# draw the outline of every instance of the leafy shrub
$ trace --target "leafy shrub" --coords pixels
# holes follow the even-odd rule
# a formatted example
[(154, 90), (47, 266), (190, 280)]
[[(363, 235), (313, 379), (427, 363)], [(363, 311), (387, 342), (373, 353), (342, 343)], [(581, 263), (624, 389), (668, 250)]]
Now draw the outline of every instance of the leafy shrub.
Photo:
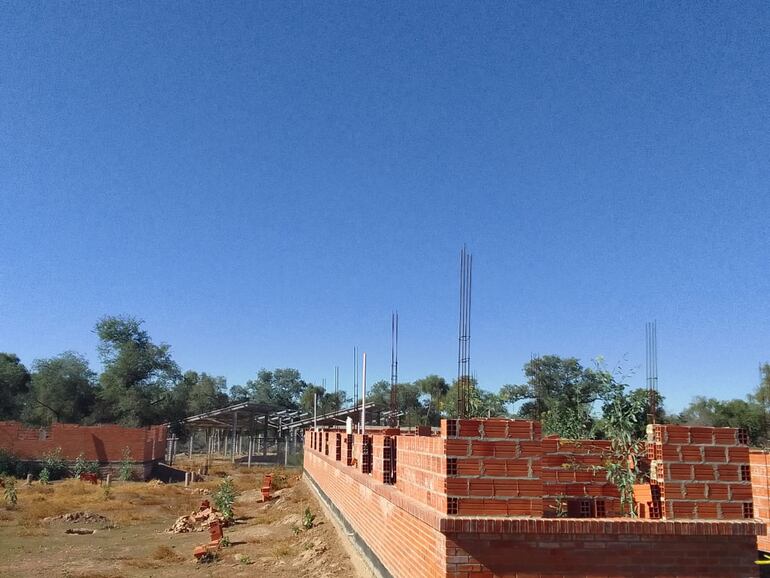
[(15, 486), (16, 482), (14, 478), (10, 477), (6, 477), (4, 480), (5, 489), (4, 492), (4, 497), (8, 508), (12, 509), (16, 507), (17, 501), (17, 495)]
[(62, 451), (60, 447), (43, 454), (42, 462), (44, 471), (47, 469), (49, 480), (54, 480), (63, 478), (67, 471), (67, 465), (62, 456)]
[(234, 503), (236, 494), (232, 479), (232, 478), (228, 476), (224, 478), (216, 492), (212, 495), (216, 509), (220, 511), (227, 520), (232, 520), (234, 516), (232, 507)]
[(302, 524), (305, 530), (311, 530), (314, 526), (315, 514), (312, 513), (309, 507), (305, 509)]
[(118, 475), (119, 480), (124, 481), (130, 481), (133, 477), (133, 471), (130, 448), (126, 446), (123, 451), (121, 464), (119, 468)]
[(39, 481), (43, 484), (45, 485), (50, 483), (50, 477), (51, 477), (50, 473), (48, 469), (44, 467), (41, 471), (39, 475)]
[(75, 477), (80, 477), (81, 474), (88, 473), (99, 474), (99, 463), (94, 461), (87, 461), (83, 453), (81, 452), (76, 459), (73, 468), (73, 473)]

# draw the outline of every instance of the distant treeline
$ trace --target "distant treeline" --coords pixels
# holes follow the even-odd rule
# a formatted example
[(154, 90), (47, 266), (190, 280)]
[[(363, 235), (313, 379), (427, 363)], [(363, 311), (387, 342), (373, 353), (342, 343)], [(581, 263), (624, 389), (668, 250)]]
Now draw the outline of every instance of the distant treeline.
[[(84, 356), (69, 351), (51, 358), (36, 360), (29, 371), (14, 354), (0, 352), (0, 420), (19, 420), (31, 425), (45, 426), (55, 421), (86, 424), (107, 423), (140, 426), (169, 422), (176, 425), (182, 418), (248, 400), (272, 404), (280, 408), (311, 411), (317, 398), (319, 415), (351, 403), (344, 392), (333, 393), (302, 379), (299, 371), (291, 368), (258, 371), (255, 379), (228, 388), (225, 378), (191, 370), (183, 372), (171, 356), (169, 344), (155, 344), (142, 326), (142, 321), (130, 316), (108, 316), (97, 321), (95, 331), (99, 339), (98, 352), (104, 369), (100, 375), (92, 370)], [(585, 368), (577, 358), (543, 355), (524, 364), (525, 384), (496, 386), (496, 393), (470, 380), (470, 413), (482, 417), (518, 417), (543, 421), (544, 432), (572, 438), (606, 437), (608, 420), (621, 419), (640, 438), (649, 419), (649, 397), (646, 389), (631, 389), (626, 385), (621, 367), (610, 372), (599, 362)], [(656, 421), (747, 428), (755, 444), (767, 441), (770, 424), (770, 364), (762, 365), (762, 382), (748, 398), (723, 401), (698, 396), (680, 415), (666, 415), (661, 396), (656, 396)], [(398, 408), (400, 425), (438, 424), (441, 417), (456, 416), (458, 382), (434, 374), (411, 382), (398, 384)], [(367, 399), (386, 409), (390, 407), (390, 381), (376, 381), (367, 391)]]

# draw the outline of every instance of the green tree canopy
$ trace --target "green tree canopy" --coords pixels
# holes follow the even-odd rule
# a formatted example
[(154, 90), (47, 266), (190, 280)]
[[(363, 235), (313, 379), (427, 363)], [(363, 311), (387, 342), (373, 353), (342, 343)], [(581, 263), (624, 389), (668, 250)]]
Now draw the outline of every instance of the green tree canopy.
[[(469, 385), (469, 395), (470, 417), (509, 417), (509, 412), (505, 406), (507, 401), (498, 394), (479, 388), (476, 378), (471, 378)], [(456, 378), (452, 383), (443, 401), (444, 409), (443, 413), (448, 417), (452, 418), (457, 417), (457, 403), (459, 391), (459, 383)]]
[(249, 394), (251, 400), (260, 403), (273, 404), (282, 408), (291, 409), (297, 409), (303, 390), (307, 387), (307, 383), (302, 379), (299, 371), (292, 368), (275, 369), (274, 371), (269, 371), (263, 368), (259, 371), (255, 380), (249, 380), (244, 387)]
[(440, 421), (440, 411), (442, 402), (449, 390), (449, 385), (444, 378), (434, 374), (432, 374), (415, 381), (414, 384), (421, 394), (427, 397), (427, 403), (425, 409), (426, 424), (430, 425), (438, 425)]
[(0, 420), (16, 420), (20, 419), (28, 390), (31, 377), (25, 366), (21, 362), (17, 355), (9, 353), (0, 353), (0, 393)]
[(96, 375), (90, 368), (85, 358), (73, 352), (66, 352), (56, 357), (34, 361), (34, 365), (27, 405), (23, 414), (24, 421), (37, 425), (47, 425), (55, 421), (67, 423), (81, 423), (91, 414), (96, 398), (95, 379)]
[(171, 358), (169, 345), (163, 343), (156, 345), (150, 339), (148, 333), (141, 328), (142, 321), (130, 316), (109, 316), (101, 319), (96, 325), (96, 332), (100, 340), (99, 352), (105, 368), (100, 378), (99, 400), (97, 418), (102, 421), (113, 421), (132, 426), (143, 426), (166, 421), (172, 401), (170, 391), (181, 376), (178, 366)]
[(607, 371), (583, 367), (577, 358), (564, 358), (554, 355), (546, 355), (529, 360), (524, 367), (527, 383), (520, 385), (506, 385), (501, 388), (501, 396), (508, 404), (524, 401), (517, 413), (519, 417), (542, 421), (544, 432), (577, 439), (590, 437), (595, 424), (593, 409), (595, 402), (608, 393), (608, 388), (612, 382), (612, 377)]

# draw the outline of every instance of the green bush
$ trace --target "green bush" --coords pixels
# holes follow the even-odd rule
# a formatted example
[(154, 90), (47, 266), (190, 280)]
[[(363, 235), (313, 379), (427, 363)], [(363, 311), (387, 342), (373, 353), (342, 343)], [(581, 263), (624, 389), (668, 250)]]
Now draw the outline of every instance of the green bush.
[(81, 452), (76, 459), (72, 470), (75, 477), (80, 477), (81, 474), (90, 473), (99, 474), (99, 463), (94, 461), (87, 461), (83, 453)]
[(68, 470), (67, 465), (62, 456), (62, 451), (60, 447), (43, 454), (42, 463), (43, 465), (43, 469), (48, 471), (49, 479), (54, 480), (63, 478), (66, 474)]
[(132, 480), (133, 476), (133, 471), (131, 453), (129, 447), (125, 447), (123, 451), (122, 458), (118, 473), (118, 478), (122, 481), (128, 481)]
[(5, 489), (4, 492), (4, 497), (8, 508), (12, 509), (16, 507), (17, 501), (16, 482), (15, 478), (10, 477), (6, 477), (4, 480)]
[(47, 468), (43, 468), (40, 473), (39, 476), (39, 480), (41, 484), (46, 485), (50, 483), (50, 473), (48, 469)]
[(214, 504), (217, 510), (219, 510), (227, 520), (232, 520), (234, 516), (233, 510), (233, 506), (236, 494), (232, 479), (231, 477), (227, 476), (223, 480), (217, 490), (213, 495)]

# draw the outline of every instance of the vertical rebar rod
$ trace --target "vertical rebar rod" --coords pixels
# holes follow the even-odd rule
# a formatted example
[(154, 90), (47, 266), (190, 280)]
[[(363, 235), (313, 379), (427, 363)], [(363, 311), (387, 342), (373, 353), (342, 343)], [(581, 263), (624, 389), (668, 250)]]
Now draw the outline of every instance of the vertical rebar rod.
[(470, 331), (472, 283), (472, 257), (464, 246), (460, 254), (460, 277), (459, 281), (460, 293), (458, 336), (458, 383), (457, 410), (458, 417), (467, 417), (470, 412), (470, 395), (472, 384), (472, 380), (470, 368)]

